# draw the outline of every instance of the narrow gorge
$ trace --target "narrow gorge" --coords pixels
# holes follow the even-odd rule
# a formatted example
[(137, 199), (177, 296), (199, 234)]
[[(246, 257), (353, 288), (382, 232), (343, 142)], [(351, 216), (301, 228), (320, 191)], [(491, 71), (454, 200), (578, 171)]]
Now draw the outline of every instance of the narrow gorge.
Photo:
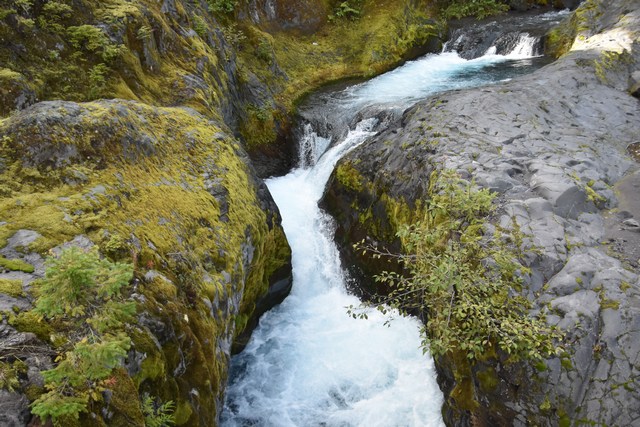
[[(638, 149), (640, 130), (640, 4), (634, 0), (474, 0), (347, 0), (8, 0), (0, 9), (0, 426), (113, 426), (520, 426), (637, 425), (640, 421), (639, 371), (640, 367), (640, 225)], [(553, 329), (554, 351), (540, 359), (517, 358), (489, 335), (479, 358), (460, 342), (444, 354), (426, 352), (425, 311), (408, 310), (422, 318), (400, 316), (395, 310), (366, 305), (394, 292), (375, 277), (390, 269), (407, 278), (409, 268), (393, 267), (375, 253), (418, 258), (398, 232), (424, 218), (437, 188), (436, 176), (449, 173), (491, 195), (493, 212), (485, 218), (477, 242), (488, 247), (495, 235), (520, 258), (514, 286), (498, 291), (505, 299), (527, 301), (525, 317), (536, 317)], [(483, 258), (482, 271), (506, 260)]]
[[(348, 87), (338, 92), (326, 91), (309, 99), (300, 109), (301, 115), (299, 150), (300, 166), (284, 177), (269, 179), (267, 184), (283, 216), (283, 227), (291, 245), (294, 283), (292, 292), (280, 306), (265, 315), (246, 349), (234, 359), (230, 373), (230, 383), (222, 425), (236, 426), (259, 425), (267, 426), (336, 425), (392, 425), (442, 426), (440, 411), (442, 397), (437, 387), (433, 362), (420, 349), (419, 323), (415, 319), (401, 318), (393, 320), (373, 309), (367, 311), (368, 322), (351, 318), (345, 307), (359, 304), (358, 299), (348, 292), (348, 274), (343, 270), (336, 247), (330, 240), (336, 225), (317, 207), (329, 177), (339, 159), (384, 130), (402, 110), (432, 94), (452, 89), (493, 83), (542, 66), (540, 39), (530, 35), (526, 26), (540, 30), (541, 25), (557, 23), (567, 13), (549, 13), (511, 21), (493, 35), (484, 25), (484, 32), (497, 41), (498, 46), (488, 45), (485, 50), (487, 54), (471, 60), (461, 58), (457, 52), (430, 54), (364, 83)], [(498, 50), (499, 39), (511, 38), (512, 43)]]

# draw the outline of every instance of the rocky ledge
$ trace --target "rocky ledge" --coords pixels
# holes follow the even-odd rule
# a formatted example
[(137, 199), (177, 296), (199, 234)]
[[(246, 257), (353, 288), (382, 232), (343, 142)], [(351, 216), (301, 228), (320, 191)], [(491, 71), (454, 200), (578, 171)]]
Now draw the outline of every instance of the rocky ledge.
[[(498, 193), (501, 209), (492, 224), (510, 228), (514, 219), (528, 238), (525, 244), (531, 250), (525, 264), (533, 270), (523, 291), (546, 316), (548, 321), (565, 330), (567, 354), (534, 367), (487, 361), (472, 367), (471, 376), (456, 371), (448, 360), (437, 360), (440, 384), (447, 397), (443, 414), (448, 425), (569, 425), (582, 422), (604, 425), (634, 425), (640, 422), (640, 284), (637, 245), (639, 240), (638, 167), (626, 149), (637, 142), (640, 134), (640, 103), (636, 97), (640, 64), (640, 3), (631, 0), (585, 1), (566, 25), (566, 33), (576, 35), (570, 51), (557, 61), (527, 76), (490, 86), (441, 94), (426, 100), (406, 111), (400, 120), (345, 157), (332, 176), (323, 203), (340, 223), (336, 236), (348, 263), (357, 265), (356, 275), (373, 275), (378, 267), (351, 250), (352, 242), (365, 237), (393, 247), (396, 227), (426, 194), (432, 169), (448, 167)], [(474, 406), (450, 395), (457, 382), (472, 380)]]

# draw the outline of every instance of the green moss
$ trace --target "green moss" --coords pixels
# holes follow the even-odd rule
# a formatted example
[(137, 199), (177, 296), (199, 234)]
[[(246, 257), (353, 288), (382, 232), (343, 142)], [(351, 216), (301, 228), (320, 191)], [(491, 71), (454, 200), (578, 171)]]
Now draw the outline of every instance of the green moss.
[(11, 271), (20, 271), (28, 273), (32, 273), (34, 271), (34, 267), (26, 262), (19, 259), (15, 259), (9, 260), (0, 255), (0, 268)]
[(619, 309), (620, 303), (621, 302), (609, 299), (602, 299), (600, 303), (601, 309), (613, 309), (615, 310)]
[(548, 396), (546, 396), (543, 402), (540, 404), (539, 409), (543, 412), (548, 412), (551, 408), (551, 403)]
[(184, 401), (178, 401), (174, 414), (175, 425), (183, 425), (187, 423), (191, 417), (193, 411), (191, 406), (188, 402)]
[(479, 404), (475, 397), (473, 382), (470, 378), (465, 378), (457, 383), (450, 393), (450, 397), (454, 400), (457, 408), (464, 411), (473, 411), (479, 408)]
[(562, 357), (561, 360), (561, 367), (568, 371), (572, 371), (574, 369), (570, 358), (568, 357)]
[(45, 392), (45, 388), (36, 384), (31, 384), (25, 388), (24, 391), (25, 396), (30, 400), (28, 401), (33, 401), (36, 399)]
[(548, 370), (546, 363), (543, 362), (545, 361), (538, 361), (535, 365), (536, 370), (539, 372), (544, 372)]
[(13, 297), (22, 297), (25, 295), (23, 291), (22, 285), (22, 281), (20, 280), (0, 279), (0, 293), (3, 293)]
[(249, 320), (247, 315), (244, 315), (240, 314), (235, 317), (235, 321), (236, 335), (242, 332), (245, 328), (248, 321)]
[(166, 367), (165, 362), (161, 354), (155, 352), (145, 358), (141, 365), (141, 370), (135, 377), (137, 383), (139, 384), (148, 379), (153, 380), (160, 379), (164, 377), (166, 373)]
[(17, 365), (0, 361), (0, 389), (4, 389), (12, 392), (19, 388), (20, 382), (18, 376), (20, 372), (20, 366), (15, 366)]
[(19, 312), (15, 317), (9, 319), (9, 323), (20, 332), (30, 332), (35, 334), (40, 339), (46, 342), (50, 340), (51, 335), (53, 331), (52, 324), (43, 320), (41, 316), (32, 311)]
[(493, 368), (488, 368), (482, 371), (481, 371), (476, 374), (476, 378), (478, 379), (481, 389), (486, 392), (490, 392), (496, 389), (499, 383), (499, 379), (496, 372)]
[(362, 191), (363, 187), (363, 178), (361, 174), (355, 169), (351, 163), (345, 162), (340, 162), (335, 171), (335, 175), (340, 184), (349, 190), (358, 192)]
[(121, 368), (115, 371), (113, 376), (109, 382), (112, 393), (111, 397), (110, 406), (113, 410), (114, 416), (109, 422), (109, 425), (118, 426), (145, 426), (145, 422), (140, 403), (138, 399), (138, 394), (136, 385), (128, 375), (125, 369)]
[(566, 23), (553, 28), (546, 36), (545, 41), (545, 53), (550, 56), (557, 58), (563, 55), (569, 51), (574, 40), (575, 34), (571, 26)]
[(9, 81), (18, 79), (22, 77), (23, 76), (19, 73), (10, 69), (4, 68), (0, 68), (0, 81)]
[(570, 418), (566, 412), (561, 408), (558, 409), (559, 421), (559, 427), (570, 427), (572, 423)]

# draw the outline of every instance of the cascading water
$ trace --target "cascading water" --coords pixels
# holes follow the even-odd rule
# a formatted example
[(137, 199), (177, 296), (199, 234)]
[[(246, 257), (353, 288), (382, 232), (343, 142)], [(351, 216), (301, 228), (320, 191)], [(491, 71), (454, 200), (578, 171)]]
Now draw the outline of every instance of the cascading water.
[[(325, 185), (337, 161), (347, 152), (365, 141), (374, 131), (376, 123), (373, 118), (362, 121), (343, 138), (328, 149), (330, 139), (319, 137), (310, 124), (306, 124), (300, 143), (300, 167), (283, 177), (268, 180), (267, 184), (281, 212), (283, 226), (292, 249), (294, 285), (291, 293), (283, 303), (264, 315), (245, 350), (232, 360), (229, 385), (221, 422), (222, 426), (442, 426), (440, 411), (442, 396), (437, 386), (432, 359), (420, 350), (419, 322), (410, 318), (396, 318), (386, 327), (387, 318), (375, 310), (369, 311), (369, 321), (351, 319), (345, 307), (359, 304), (357, 298), (347, 293), (337, 248), (332, 240), (332, 220), (317, 207)], [(399, 104), (405, 107), (435, 92), (491, 82), (486, 71), (497, 64), (510, 61), (510, 57), (492, 54), (473, 60), (464, 60), (454, 53), (427, 56), (368, 82), (345, 90), (333, 102), (334, 114), (344, 115), (371, 105), (390, 108)]]
[(299, 141), (299, 154), (298, 165), (302, 167), (311, 166), (316, 164), (319, 158), (329, 146), (331, 141), (330, 138), (325, 138), (320, 136), (313, 130), (313, 126), (309, 123), (305, 123), (303, 126), (303, 133)]

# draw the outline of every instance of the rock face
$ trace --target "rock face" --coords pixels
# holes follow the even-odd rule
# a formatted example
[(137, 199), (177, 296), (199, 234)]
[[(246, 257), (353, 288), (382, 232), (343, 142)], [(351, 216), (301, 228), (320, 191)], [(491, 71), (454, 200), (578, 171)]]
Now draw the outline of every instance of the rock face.
[(321, 28), (326, 22), (330, 11), (326, 2), (321, 0), (304, 0), (300, 1), (274, 0), (252, 0), (245, 5), (246, 11), (242, 11), (247, 14), (253, 22), (259, 25), (269, 31), (282, 31), (293, 30), (302, 34), (312, 34)]
[(220, 409), (232, 343), (249, 326), (256, 324), (257, 316), (286, 297), (290, 286), (290, 251), (280, 224), (279, 212), (263, 183), (257, 179), (246, 154), (237, 141), (224, 132), (221, 125), (188, 108), (158, 108), (130, 101), (113, 100), (88, 103), (44, 102), (25, 109), (0, 123), (0, 188), (4, 196), (0, 208), (1, 257), (5, 261), (0, 268), (0, 304), (5, 311), (0, 329), (0, 355), (18, 373), (6, 400), (5, 422), (23, 425), (31, 418), (26, 406), (45, 390), (39, 371), (50, 368), (58, 349), (55, 324), (40, 323), (31, 311), (33, 280), (44, 275), (43, 253), (55, 254), (66, 245), (88, 248), (96, 245), (105, 256), (135, 265), (135, 278), (130, 299), (138, 305), (137, 323), (129, 330), (133, 343), (125, 364), (127, 374), (119, 373), (117, 386), (108, 389), (108, 397), (93, 406), (91, 413), (82, 415), (80, 423), (90, 423), (93, 415), (112, 425), (141, 425), (140, 396), (147, 394), (161, 401), (173, 400), (176, 405), (175, 418), (177, 425), (214, 425)]
[[(437, 167), (451, 168), (499, 194), (502, 214), (494, 219), (494, 224), (509, 228), (514, 220), (529, 237), (525, 246), (536, 249), (525, 260), (532, 272), (523, 291), (551, 322), (565, 330), (568, 355), (547, 360), (544, 366), (503, 365), (494, 360), (477, 364), (469, 373), (457, 372), (452, 360), (437, 360), (441, 386), (447, 397), (444, 413), (448, 425), (568, 425), (579, 420), (607, 425), (634, 425), (640, 422), (640, 393), (634, 379), (639, 373), (640, 280), (637, 261), (632, 258), (617, 234), (611, 237), (611, 229), (625, 228), (630, 234), (640, 214), (630, 203), (622, 204), (625, 214), (609, 214), (619, 203), (613, 188), (622, 189), (620, 200), (638, 200), (637, 187), (615, 185), (638, 168), (625, 149), (640, 135), (640, 104), (632, 95), (633, 73), (640, 69), (640, 5), (635, 1), (617, 0), (612, 2), (588, 1), (575, 12), (593, 17), (581, 28), (570, 52), (554, 63), (530, 75), (488, 87), (444, 93), (427, 100), (406, 111), (399, 121), (346, 156), (338, 165), (325, 195), (324, 204), (342, 224), (337, 237), (348, 260), (368, 265), (350, 250), (352, 241), (367, 236), (383, 245), (398, 245), (393, 239), (397, 223), (411, 218), (411, 210), (426, 193), (430, 172)], [(449, 394), (460, 381), (472, 381), (476, 407)], [(486, 381), (487, 371), (495, 381)]]

